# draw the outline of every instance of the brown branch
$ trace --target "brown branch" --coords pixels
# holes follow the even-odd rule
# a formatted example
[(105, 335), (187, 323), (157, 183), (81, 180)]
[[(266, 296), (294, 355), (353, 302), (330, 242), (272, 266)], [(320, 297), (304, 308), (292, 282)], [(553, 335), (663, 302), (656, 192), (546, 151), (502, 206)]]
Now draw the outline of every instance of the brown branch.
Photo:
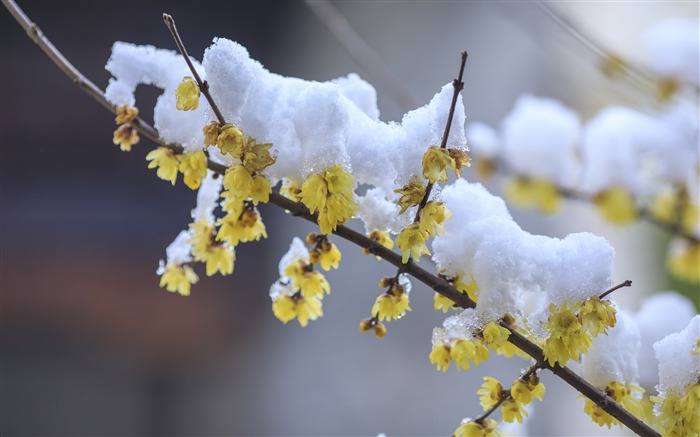
[[(590, 399), (634, 432), (644, 437), (648, 436), (659, 437), (658, 433), (632, 415), (611, 398), (591, 385), (584, 379), (566, 367), (550, 366), (544, 359), (542, 349), (502, 322), (502, 325), (511, 331), (508, 341), (536, 360), (538, 366), (549, 369), (572, 387)], [(401, 272), (409, 274), (442, 295), (454, 301), (461, 308), (472, 308), (476, 305), (468, 296), (457, 291), (443, 279), (430, 273), (410, 260), (405, 265), (401, 261), (401, 255), (380, 245), (380, 244), (341, 224), (334, 233), (380, 257), (398, 268)], [(76, 84), (92, 84), (91, 88), (80, 87), (107, 109), (116, 114), (116, 108), (107, 101), (104, 93), (72, 66), (38, 29), (21, 10), (13, 0), (1, 0), (3, 5), (8, 9), (19, 23), (57, 66)], [(294, 215), (316, 224), (316, 215), (310, 213), (304, 205), (290, 200), (278, 193), (272, 193), (269, 202), (290, 211)], [(146, 122), (140, 121), (136, 126), (139, 131), (162, 147), (168, 147), (178, 153), (182, 152), (182, 147), (167, 144), (158, 138), (157, 131)], [(213, 171), (222, 175), (225, 171), (225, 166), (209, 161), (207, 166)]]
[(622, 283), (615, 286), (602, 293), (599, 297), (601, 300), (606, 297), (606, 296), (619, 289), (624, 287), (628, 287), (632, 285), (632, 281), (631, 280), (627, 280)]
[[(463, 76), (464, 71), (468, 55), (466, 51), (460, 53), (461, 58), (460, 69), (457, 78), (452, 81), (454, 91), (453, 94), (450, 108), (448, 114), (448, 118), (446, 122), (445, 129), (443, 134), (440, 148), (445, 149), (446, 147), (458, 98), (459, 94), (464, 87)], [(418, 206), (414, 220), (415, 223), (420, 220), (420, 213), (427, 203), (431, 193), (434, 184), (429, 181), (427, 185), (425, 194)]]

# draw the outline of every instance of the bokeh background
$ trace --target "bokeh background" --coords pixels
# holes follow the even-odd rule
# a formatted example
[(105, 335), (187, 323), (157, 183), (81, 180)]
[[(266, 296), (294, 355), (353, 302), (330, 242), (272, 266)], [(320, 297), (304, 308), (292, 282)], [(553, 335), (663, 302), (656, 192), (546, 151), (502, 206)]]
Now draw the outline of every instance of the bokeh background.
[[(4, 9), (0, 11), (1, 183), (1, 279), (2, 403), (0, 431), (4, 435), (150, 435), (391, 435), (445, 435), (453, 431), (463, 417), (480, 414), (476, 392), (484, 374), (510, 381), (526, 363), (495, 359), (470, 372), (439, 374), (428, 361), (431, 331), (445, 316), (432, 310), (432, 291), (417, 283), (411, 295), (413, 313), (389, 326), (389, 334), (382, 341), (356, 330), (378, 294), (377, 280), (393, 270), (336, 238), (344, 257), (340, 270), (327, 275), (334, 291), (324, 302), (324, 317), (302, 329), (294, 321), (285, 326), (273, 317), (267, 292), (277, 275), (277, 262), (295, 235), (305, 236), (313, 227), (272, 207), (261, 207), (270, 238), (238, 247), (234, 276), (203, 278), (188, 299), (160, 290), (155, 270), (166, 246), (188, 223), (196, 195), (181, 184), (174, 187), (156, 178), (143, 159), (152, 146), (145, 138), (131, 153), (122, 153), (112, 143), (113, 117), (74, 85), (41, 53)], [(635, 90), (606, 80), (598, 71), (594, 57), (532, 2), (333, 2), (421, 106), (457, 73), (459, 51), (469, 50), (464, 97), (468, 118), (496, 126), (523, 92), (560, 99), (587, 119), (604, 105), (636, 102)], [(303, 2), (24, 1), (19, 4), (69, 60), (101, 88), (110, 78), (104, 67), (114, 40), (175, 48), (160, 16), (165, 11), (174, 16), (191, 55), (199, 58), (215, 36), (237, 40), (272, 72), (323, 81), (354, 71), (373, 81)], [(633, 310), (643, 295), (672, 287), (663, 270), (665, 233), (643, 223), (620, 230), (604, 225), (587, 205), (568, 203), (561, 214), (548, 218), (516, 210), (516, 219), (529, 231), (554, 236), (590, 229), (609, 238), (617, 250), (615, 280), (633, 279), (635, 286), (617, 297)], [(642, 61), (641, 33), (659, 19), (674, 17), (698, 17), (698, 2), (560, 3), (551, 5), (612, 50)], [(548, 396), (536, 406), (527, 429), (512, 431), (534, 435), (591, 435), (602, 432), (580, 413), (584, 405), (575, 391), (545, 373)], [(383, 120), (398, 120), (408, 108), (377, 85)], [(137, 94), (138, 107), (148, 121), (158, 90), (142, 87)], [(604, 435), (625, 435), (615, 428)]]

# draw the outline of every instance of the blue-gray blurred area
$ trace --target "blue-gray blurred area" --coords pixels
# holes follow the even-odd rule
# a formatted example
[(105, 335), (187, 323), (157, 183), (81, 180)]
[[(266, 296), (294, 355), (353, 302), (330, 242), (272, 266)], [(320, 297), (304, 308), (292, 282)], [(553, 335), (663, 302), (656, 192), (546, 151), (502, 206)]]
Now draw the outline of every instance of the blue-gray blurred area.
[[(472, 371), (439, 373), (429, 362), (431, 331), (445, 316), (432, 309), (432, 290), (415, 283), (411, 297), (412, 313), (390, 325), (384, 340), (357, 331), (360, 320), (368, 316), (382, 276), (394, 274), (393, 269), (336, 238), (343, 255), (340, 270), (327, 275), (334, 291), (324, 301), (324, 316), (302, 330), (294, 320), (285, 326), (272, 315), (267, 289), (277, 277), (277, 262), (295, 235), (306, 236), (314, 227), (273, 207), (261, 207), (269, 239), (238, 246), (234, 275), (208, 278), (198, 265), (200, 279), (187, 299), (160, 289), (155, 271), (166, 247), (188, 223), (196, 194), (179, 183), (174, 187), (156, 177), (143, 158), (155, 145), (144, 139), (127, 154), (112, 144), (114, 117), (75, 86), (48, 59), (4, 10), (0, 11), (1, 75), (1, 147), (2, 435), (32, 436), (355, 435), (449, 435), (464, 417), (480, 414), (476, 391), (486, 373), (505, 381), (514, 379), (526, 361), (494, 359)], [(460, 50), (470, 51), (464, 95), (468, 118), (497, 125), (519, 94), (526, 92), (558, 98), (588, 116), (605, 102), (626, 102), (597, 72), (593, 57), (549, 19), (534, 2), (339, 2), (335, 4), (422, 105), (456, 75)], [(165, 11), (174, 17), (191, 55), (199, 59), (214, 36), (237, 40), (272, 72), (322, 81), (354, 72), (368, 76), (303, 2), (224, 2), (26, 1), (19, 4), (75, 66), (102, 88), (110, 78), (104, 67), (114, 40), (175, 48), (160, 15)], [(596, 429), (578, 427), (583, 406), (572, 389), (544, 373), (549, 394), (533, 413), (530, 435), (588, 435)], [(535, 213), (520, 215), (527, 229), (552, 236), (589, 228), (589, 224), (571, 219), (581, 212), (574, 207), (558, 219), (537, 220)], [(377, 84), (383, 120), (399, 119), (406, 110)], [(144, 86), (137, 91), (137, 104), (148, 121), (158, 91)], [(637, 4), (626, 10), (619, 5), (611, 12), (599, 7), (590, 14), (617, 14), (621, 33)], [(626, 280), (628, 271), (646, 271), (663, 257), (650, 255), (618, 274)], [(663, 285), (663, 279), (646, 277), (647, 293)], [(635, 237), (634, 258), (642, 251)]]

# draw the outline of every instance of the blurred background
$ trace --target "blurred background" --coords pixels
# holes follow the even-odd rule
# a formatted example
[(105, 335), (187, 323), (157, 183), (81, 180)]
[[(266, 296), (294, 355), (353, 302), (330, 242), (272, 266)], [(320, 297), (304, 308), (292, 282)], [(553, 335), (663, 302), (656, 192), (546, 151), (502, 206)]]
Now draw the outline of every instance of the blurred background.
[[(202, 278), (187, 299), (160, 289), (155, 271), (168, 243), (188, 224), (196, 194), (180, 184), (172, 187), (146, 168), (145, 156), (153, 146), (145, 139), (128, 154), (112, 144), (113, 116), (73, 85), (26, 36), (5, 9), (0, 12), (1, 74), (1, 253), (2, 435), (72, 435), (377, 435), (447, 435), (466, 417), (480, 414), (476, 392), (485, 374), (512, 381), (526, 362), (496, 358), (468, 372), (440, 374), (429, 361), (431, 331), (445, 317), (432, 309), (432, 291), (415, 282), (411, 298), (412, 314), (388, 325), (389, 334), (382, 340), (358, 332), (359, 321), (368, 316), (381, 278), (394, 270), (337, 238), (343, 257), (340, 270), (327, 274), (334, 292), (324, 300), (324, 317), (303, 329), (294, 321), (285, 326), (272, 315), (267, 289), (277, 277), (277, 262), (295, 235), (304, 236), (315, 228), (272, 207), (261, 207), (269, 239), (238, 247), (234, 276)], [(378, 1), (333, 3), (421, 106), (456, 75), (460, 50), (469, 51), (464, 98), (468, 121), (483, 121), (496, 127), (522, 92), (557, 98), (587, 119), (605, 105), (635, 102), (634, 91), (611, 82), (599, 73), (594, 57), (533, 2), (417, 2)], [(354, 71), (374, 82), (309, 8), (302, 2), (27, 1), (18, 3), (74, 65), (103, 89), (110, 78), (104, 67), (114, 40), (175, 48), (160, 14), (172, 14), (191, 55), (199, 59), (214, 36), (240, 41), (271, 72), (325, 81)], [(543, 218), (534, 212), (513, 212), (525, 230), (555, 237), (586, 229), (607, 237), (617, 250), (615, 281), (633, 279), (634, 286), (616, 297), (634, 311), (642, 295), (673, 287), (663, 270), (666, 233), (643, 222), (620, 230), (603, 223), (588, 205), (569, 202), (558, 216)], [(559, 3), (551, 5), (610, 49), (640, 61), (641, 33), (660, 18), (698, 17), (698, 2)], [(583, 402), (572, 389), (544, 372), (548, 395), (536, 405), (527, 427), (512, 431), (516, 435), (627, 435), (623, 429), (601, 430), (582, 414)], [(378, 82), (376, 86), (383, 120), (398, 120), (409, 107)], [(141, 87), (136, 100), (144, 119), (152, 120), (152, 106), (160, 90)]]

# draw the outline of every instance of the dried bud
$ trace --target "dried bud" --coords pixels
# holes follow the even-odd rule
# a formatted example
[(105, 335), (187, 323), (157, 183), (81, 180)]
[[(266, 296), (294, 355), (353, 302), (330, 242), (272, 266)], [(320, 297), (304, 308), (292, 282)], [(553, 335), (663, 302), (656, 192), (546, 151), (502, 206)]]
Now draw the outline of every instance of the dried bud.
[(318, 240), (318, 236), (316, 233), (312, 232), (306, 236), (306, 244), (310, 244), (308, 245), (315, 244)]
[(362, 320), (359, 326), (360, 332), (367, 332), (372, 329), (373, 329), (374, 324), (374, 320), (370, 318)]
[(133, 121), (138, 115), (138, 109), (131, 106), (125, 105), (123, 106), (118, 106), (116, 109), (116, 113), (117, 115), (115, 119), (116, 124), (120, 124), (129, 123)]
[(213, 121), (207, 125), (203, 128), (204, 138), (204, 142), (205, 146), (212, 146), (217, 144), (218, 136), (220, 135), (221, 131), (219, 123), (217, 121)]
[(382, 338), (386, 335), (387, 331), (386, 327), (383, 323), (378, 322), (374, 325), (373, 329), (374, 333), (377, 338)]
[(454, 159), (455, 166), (454, 170), (457, 177), (459, 177), (459, 170), (461, 170), (463, 166), (469, 167), (471, 164), (470, 162), (471, 158), (463, 151), (456, 149), (448, 149), (450, 157)]

